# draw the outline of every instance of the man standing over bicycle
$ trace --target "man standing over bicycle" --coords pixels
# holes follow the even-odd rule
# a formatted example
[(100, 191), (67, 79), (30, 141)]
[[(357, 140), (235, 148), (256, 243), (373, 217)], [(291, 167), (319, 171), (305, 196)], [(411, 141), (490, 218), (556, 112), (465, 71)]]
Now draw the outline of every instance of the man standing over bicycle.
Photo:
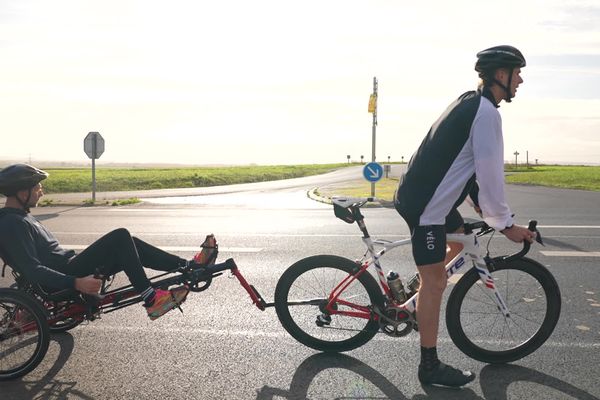
[(410, 228), (413, 254), (420, 277), (420, 286), (416, 312), (421, 344), (421, 359), (418, 371), (420, 383), (459, 387), (475, 380), (475, 374), (469, 371), (463, 371), (442, 363), (437, 357), (437, 341), (442, 295), (447, 283), (445, 264), (461, 251), (456, 244), (446, 242), (446, 233), (462, 233), (463, 220), (457, 208), (470, 193), (478, 192), (473, 201), (487, 224), (499, 231), (514, 242), (532, 241), (535, 234), (526, 228), (514, 224), (511, 211), (506, 202), (504, 191), (504, 158), (501, 119), (498, 109), (500, 101), (511, 102), (523, 80), (520, 73), (526, 62), (521, 52), (514, 47), (505, 45), (489, 48), (478, 53), (475, 68), (481, 80), (477, 90), (466, 92), (450, 105), (433, 125), (410, 161), (402, 177), (394, 200), (396, 209), (405, 220)]

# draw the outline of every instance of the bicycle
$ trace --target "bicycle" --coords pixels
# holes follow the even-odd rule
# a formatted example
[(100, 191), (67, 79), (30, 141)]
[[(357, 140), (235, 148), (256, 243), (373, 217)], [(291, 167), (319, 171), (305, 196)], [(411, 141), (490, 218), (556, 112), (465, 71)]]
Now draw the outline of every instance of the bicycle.
[[(123, 286), (110, 291), (110, 277), (103, 277), (102, 288), (99, 296), (88, 296), (72, 289), (55, 292), (48, 292), (41, 287), (26, 280), (18, 267), (8, 262), (5, 255), (0, 252), (0, 256), (11, 269), (15, 282), (10, 288), (0, 288), (0, 381), (19, 378), (33, 371), (44, 358), (48, 350), (50, 334), (67, 331), (74, 328), (85, 321), (94, 321), (103, 315), (143, 301), (141, 297), (131, 285)], [(213, 278), (221, 275), (227, 270), (231, 272), (249, 295), (253, 303), (261, 310), (265, 309), (265, 302), (253, 285), (250, 285), (242, 275), (234, 260), (230, 258), (224, 262), (200, 267), (181, 267), (150, 278), (151, 287), (167, 290), (169, 287), (186, 285), (191, 292), (202, 292), (211, 285)]]
[[(347, 223), (356, 223), (363, 234), (362, 240), (368, 249), (361, 260), (355, 261), (333, 255), (317, 255), (302, 259), (291, 266), (282, 274), (276, 286), (274, 303), (278, 317), (285, 330), (300, 343), (320, 351), (333, 352), (351, 351), (367, 343), (379, 332), (395, 337), (405, 336), (418, 328), (415, 314), (419, 283), (418, 273), (408, 281), (406, 288), (397, 280), (387, 281), (379, 259), (391, 249), (410, 244), (410, 239), (394, 241), (371, 240), (360, 207), (376, 198), (332, 198), (334, 214)], [(490, 257), (489, 250), (480, 247), (477, 239), (495, 231), (484, 222), (464, 223), (465, 234), (448, 234), (448, 241), (460, 242), (464, 249), (446, 265), (447, 277), (464, 272), (449, 295), (446, 310), (446, 325), (451, 339), (462, 352), (477, 360), (488, 363), (505, 363), (518, 360), (537, 350), (551, 335), (559, 319), (561, 306), (560, 290), (554, 277), (543, 265), (525, 256), (531, 245), (525, 241), (522, 250), (510, 256)], [(530, 221), (529, 229), (537, 232), (537, 241), (543, 244), (536, 221)], [(368, 270), (371, 266), (375, 266), (377, 280)], [(466, 267), (470, 261), (473, 268)], [(377, 251), (375, 245), (382, 246)]]

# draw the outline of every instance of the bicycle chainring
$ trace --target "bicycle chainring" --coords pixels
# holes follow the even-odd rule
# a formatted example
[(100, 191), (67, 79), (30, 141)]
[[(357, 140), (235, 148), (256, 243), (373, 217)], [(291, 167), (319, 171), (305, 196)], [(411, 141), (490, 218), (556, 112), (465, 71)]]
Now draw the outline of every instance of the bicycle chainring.
[(416, 322), (411, 314), (405, 310), (394, 306), (389, 306), (384, 310), (383, 314), (379, 314), (379, 322), (381, 331), (386, 334), (393, 337), (402, 337), (407, 335), (416, 328)]

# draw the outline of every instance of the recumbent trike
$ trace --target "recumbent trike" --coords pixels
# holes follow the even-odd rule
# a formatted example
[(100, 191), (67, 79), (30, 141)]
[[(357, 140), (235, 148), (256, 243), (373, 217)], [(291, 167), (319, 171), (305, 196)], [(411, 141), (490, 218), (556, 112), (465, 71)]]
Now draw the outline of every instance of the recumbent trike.
[[(85, 295), (73, 289), (50, 292), (39, 285), (29, 282), (21, 271), (0, 250), (0, 258), (5, 262), (1, 273), (4, 278), (6, 266), (11, 268), (15, 283), (9, 288), (0, 288), (0, 381), (22, 377), (36, 368), (43, 359), (48, 349), (51, 333), (65, 332), (86, 321), (93, 321), (102, 314), (109, 313), (143, 301), (138, 293), (129, 285), (110, 290), (111, 277), (102, 278), (102, 288), (98, 296)], [(264, 310), (266, 303), (255, 288), (246, 281), (231, 257), (224, 262), (195, 268), (183, 267), (150, 278), (152, 287), (156, 288), (167, 289), (173, 286), (187, 285), (191, 292), (201, 292), (209, 287), (213, 279), (229, 269), (250, 296), (252, 301), (260, 310)]]

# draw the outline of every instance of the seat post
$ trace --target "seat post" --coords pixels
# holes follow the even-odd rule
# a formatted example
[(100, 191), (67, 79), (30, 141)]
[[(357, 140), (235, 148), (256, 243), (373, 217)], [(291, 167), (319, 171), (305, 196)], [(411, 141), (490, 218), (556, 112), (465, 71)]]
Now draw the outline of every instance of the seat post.
[(355, 219), (360, 229), (363, 234), (363, 238), (369, 238), (370, 236), (367, 229), (366, 225), (364, 222), (364, 217), (360, 211), (360, 207), (354, 206), (353, 206), (349, 209), (351, 209), (353, 216)]

